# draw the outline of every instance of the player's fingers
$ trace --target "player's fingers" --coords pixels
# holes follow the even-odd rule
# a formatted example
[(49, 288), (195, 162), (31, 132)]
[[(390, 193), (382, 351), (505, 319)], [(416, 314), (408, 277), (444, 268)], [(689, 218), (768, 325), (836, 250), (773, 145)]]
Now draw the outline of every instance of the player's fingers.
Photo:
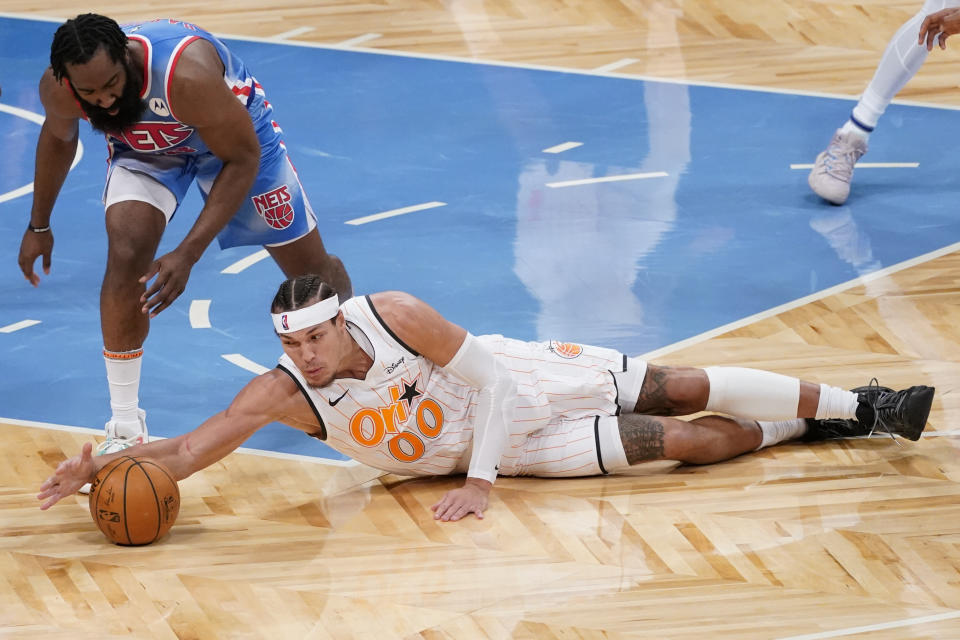
[[(153, 281), (145, 290), (141, 297), (141, 301), (146, 301), (160, 292), (167, 283), (168, 277), (169, 274), (163, 273), (158, 270)], [(147, 282), (148, 278), (145, 276), (139, 281), (143, 282)]]
[(34, 286), (38, 286), (39, 282), (39, 276), (33, 272), (33, 260), (27, 260), (22, 256), (17, 260), (25, 279)]
[(471, 509), (464, 505), (462, 505), (454, 511), (449, 517), (449, 521), (457, 521), (459, 520), (471, 512)]
[(63, 497), (59, 495), (55, 495), (40, 506), (40, 510), (46, 510), (58, 502), (61, 498)]
[(925, 44), (927, 31), (928, 31), (930, 20), (930, 16), (927, 16), (921, 24), (918, 34), (918, 45), (922, 45)]
[(169, 292), (165, 291), (159, 296), (152, 300), (148, 301), (146, 307), (149, 307), (150, 311), (150, 317), (154, 318), (161, 312), (170, 306), (182, 293), (183, 289)]
[(941, 33), (939, 37), (939, 45), (942, 50), (946, 50), (946, 41), (950, 34), (945, 33)]
[(159, 260), (154, 260), (150, 265), (147, 271), (144, 275), (139, 278), (139, 283), (146, 283), (152, 278), (160, 273), (161, 267)]
[(436, 505), (435, 504), (434, 515), (434, 519), (441, 519), (447, 511), (450, 505), (446, 502), (446, 498)]
[(43, 258), (42, 263), (43, 270), (45, 274), (49, 274), (52, 262), (52, 251), (47, 251), (42, 254)]

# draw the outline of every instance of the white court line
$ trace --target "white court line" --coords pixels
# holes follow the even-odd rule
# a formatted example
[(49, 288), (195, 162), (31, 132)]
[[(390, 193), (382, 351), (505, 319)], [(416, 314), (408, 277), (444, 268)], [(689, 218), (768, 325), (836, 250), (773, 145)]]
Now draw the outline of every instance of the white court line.
[(38, 320), (26, 319), (21, 321), (20, 321), (0, 328), (0, 333), (10, 333), (42, 323)]
[(378, 33), (369, 33), (337, 43), (337, 46), (344, 47), (351, 47), (382, 37), (382, 34)]
[(354, 225), (359, 225), (383, 219), (423, 210), (446, 206), (445, 202), (434, 201), (417, 205), (396, 209), (366, 216), (346, 221), (345, 224)]
[[(234, 450), (236, 452), (271, 458), (294, 460), (324, 465), (347, 467), (361, 466), (361, 464), (351, 459), (345, 460), (334, 460), (326, 458), (241, 447)], [(102, 428), (98, 429), (75, 426), (24, 420), (0, 417), (0, 423), (9, 424), (15, 426), (19, 426), (85, 434), (93, 436), (103, 436), (105, 432)], [(150, 442), (167, 439), (160, 436), (150, 435)]]
[(264, 259), (268, 258), (270, 254), (266, 249), (262, 249), (230, 265), (221, 271), (222, 274), (235, 274), (239, 273), (250, 266)]
[(189, 309), (189, 318), (191, 327), (196, 329), (205, 328), (212, 328), (209, 318), (209, 311), (212, 300), (201, 300), (192, 300)]
[[(568, 67), (509, 62), (483, 59), (464, 58), (455, 56), (375, 49), (354, 48), (351, 50), (377, 55), (454, 62), (468, 64), (533, 70), (599, 77), (608, 77), (633, 81), (643, 81), (738, 90), (742, 91), (804, 96), (857, 101), (860, 94), (843, 94), (757, 86), (631, 74), (627, 75)], [(212, 34), (220, 38), (251, 42), (259, 42), (300, 47), (334, 50), (352, 49), (336, 45), (299, 41), (285, 41), (267, 37), (259, 37), (219, 32)], [(0, 18), (6, 18), (33, 21), (62, 23), (73, 14), (62, 18), (11, 12), (0, 12)], [(894, 99), (891, 104), (920, 107), (934, 109), (960, 111), (960, 105), (947, 105), (906, 100)]]
[[(754, 92), (815, 97), (855, 101), (859, 99), (859, 94), (844, 94), (765, 87), (642, 75), (609, 73), (575, 68), (457, 57), (446, 55), (419, 53), (381, 49), (370, 49), (343, 47), (338, 45), (299, 41), (279, 41), (273, 38), (249, 36), (220, 32), (212, 34), (219, 38), (250, 42), (258, 42), (299, 47), (333, 50), (349, 50), (378, 55), (462, 63), (466, 64), (545, 71), (549, 72), (598, 77), (609, 77), (623, 80), (708, 87)], [(62, 23), (73, 14), (62, 18), (10, 12), (0, 12), (0, 17), (20, 20)], [(960, 111), (960, 105), (947, 105), (895, 99), (890, 104), (921, 107), (933, 109)]]
[[(0, 112), (5, 112), (38, 124), (42, 125), (45, 119), (43, 115), (20, 108), (4, 104), (0, 104)], [(31, 182), (23, 186), (2, 194), (0, 194), (0, 203), (15, 199), (32, 192), (35, 184)], [(83, 156), (84, 148), (82, 142), (78, 140), (78, 144), (76, 153), (70, 167), (70, 171), (77, 166)]]
[(553, 146), (542, 150), (543, 153), (560, 153), (583, 145), (583, 142), (578, 142), (570, 141)]
[(599, 178), (583, 179), (547, 183), (547, 187), (555, 188), (600, 183), (622, 181), (655, 178), (668, 176), (667, 172), (651, 172), (647, 173), (625, 174), (624, 175), (608, 176)]
[(603, 73), (606, 72), (610, 72), (634, 64), (640, 60), (633, 58), (624, 58), (614, 62), (594, 68), (594, 71)]
[[(918, 168), (919, 163), (915, 162), (907, 162), (903, 163), (855, 163), (855, 169), (868, 168)], [(791, 164), (789, 169), (813, 169), (814, 164)]]
[(938, 437), (956, 437), (960, 436), (960, 430), (946, 430), (944, 431), (924, 432), (921, 436), (925, 438)]
[(896, 628), (946, 620), (960, 618), (960, 611), (952, 611), (950, 612), (875, 624), (804, 635), (785, 637), (777, 640), (820, 640), (857, 634), (866, 632)]
[(281, 40), (279, 41), (290, 39), (309, 32), (315, 30), (315, 27), (305, 26), (301, 26), (273, 36), (273, 40)]
[(942, 248), (879, 270), (815, 293), (721, 326), (692, 337), (639, 356), (648, 361), (657, 357), (700, 343), (717, 336), (743, 327), (758, 321), (769, 318), (807, 304), (890, 275), (897, 272), (932, 260), (960, 249), (960, 241)]
[(246, 370), (258, 375), (262, 374), (270, 370), (270, 369), (259, 364), (247, 358), (241, 354), (222, 354), (221, 357), (231, 363)]

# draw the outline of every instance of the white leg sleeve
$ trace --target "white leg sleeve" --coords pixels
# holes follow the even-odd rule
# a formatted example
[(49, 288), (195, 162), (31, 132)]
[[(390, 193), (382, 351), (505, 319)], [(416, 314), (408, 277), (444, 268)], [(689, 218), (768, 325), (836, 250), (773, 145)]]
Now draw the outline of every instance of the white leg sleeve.
[(800, 393), (800, 379), (761, 370), (735, 367), (708, 367), (704, 369), (709, 379), (710, 387), (706, 410), (754, 420), (783, 420), (797, 417)]
[(870, 128), (874, 127), (890, 102), (923, 65), (928, 55), (926, 48), (917, 43), (920, 25), (927, 15), (949, 7), (960, 6), (958, 0), (927, 0), (920, 11), (903, 24), (888, 43), (873, 77), (853, 111), (853, 116), (857, 121)]

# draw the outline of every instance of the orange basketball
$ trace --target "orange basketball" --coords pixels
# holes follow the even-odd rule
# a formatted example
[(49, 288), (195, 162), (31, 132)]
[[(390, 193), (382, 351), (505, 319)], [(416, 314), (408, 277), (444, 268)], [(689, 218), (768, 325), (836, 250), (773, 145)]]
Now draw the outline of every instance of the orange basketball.
[(91, 485), (89, 504), (92, 519), (109, 540), (120, 545), (149, 545), (166, 534), (177, 518), (180, 504), (179, 488), (171, 473), (161, 464), (148, 458), (123, 456), (108, 463), (99, 471)]

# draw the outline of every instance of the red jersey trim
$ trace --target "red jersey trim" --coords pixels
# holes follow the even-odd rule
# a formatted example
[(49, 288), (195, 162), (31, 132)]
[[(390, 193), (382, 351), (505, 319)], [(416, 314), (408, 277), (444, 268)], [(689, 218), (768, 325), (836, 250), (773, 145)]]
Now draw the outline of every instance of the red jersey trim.
[(141, 100), (150, 93), (152, 80), (152, 75), (150, 72), (150, 68), (152, 56), (152, 44), (150, 40), (143, 36), (139, 35), (130, 35), (127, 39), (137, 41), (143, 46), (144, 50), (143, 77), (143, 81), (140, 94)]
[(164, 94), (166, 98), (167, 106), (172, 118), (182, 122), (174, 113), (170, 90), (170, 86), (172, 77), (180, 57), (187, 46), (194, 41), (202, 38), (199, 36), (187, 36), (180, 41), (173, 50), (165, 75), (164, 84)]

